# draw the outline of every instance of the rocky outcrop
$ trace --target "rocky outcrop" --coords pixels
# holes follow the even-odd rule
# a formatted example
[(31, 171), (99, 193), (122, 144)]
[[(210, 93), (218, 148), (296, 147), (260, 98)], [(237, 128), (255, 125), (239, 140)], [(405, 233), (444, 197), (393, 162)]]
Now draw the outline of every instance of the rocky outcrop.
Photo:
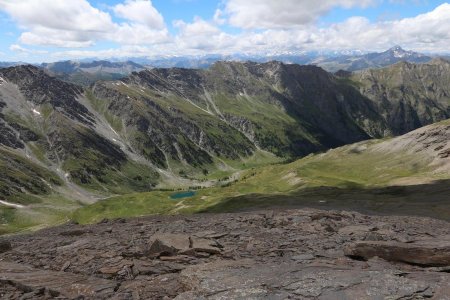
[(402, 262), (424, 266), (450, 266), (450, 239), (445, 240), (427, 239), (425, 240), (407, 243), (378, 241), (364, 241), (353, 244), (344, 249), (344, 253), (348, 256), (356, 258), (369, 259), (374, 257), (378, 257), (389, 261), (398, 262)]
[(83, 92), (82, 88), (76, 85), (64, 82), (48, 75), (40, 69), (30, 65), (13, 67), (0, 70), (0, 75), (4, 77), (7, 81), (18, 86), (19, 89), (27, 101), (29, 101), (36, 105), (40, 105), (49, 104), (55, 109), (73, 119), (86, 124), (91, 124), (94, 122), (93, 117), (90, 113), (87, 108), (80, 104), (77, 99)]
[(308, 210), (266, 211), (230, 214), (185, 216), (157, 216), (126, 220), (104, 220), (98, 224), (84, 226), (69, 224), (26, 235), (6, 237), (11, 246), (0, 254), (0, 293), (5, 300), (29, 297), (36, 299), (71, 299), (78, 296), (87, 299), (329, 299), (445, 299), (450, 293), (449, 259), (448, 234), (450, 228), (447, 222), (424, 218), (367, 216), (352, 212)]

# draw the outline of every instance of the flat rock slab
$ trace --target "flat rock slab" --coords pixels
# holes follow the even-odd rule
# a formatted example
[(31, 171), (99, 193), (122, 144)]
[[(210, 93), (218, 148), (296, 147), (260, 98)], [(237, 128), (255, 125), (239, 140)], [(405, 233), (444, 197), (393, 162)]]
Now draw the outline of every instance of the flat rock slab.
[(178, 253), (195, 256), (197, 252), (202, 252), (210, 254), (219, 254), (221, 251), (221, 245), (216, 241), (211, 239), (201, 238), (194, 236), (187, 235), (181, 234), (157, 234), (153, 235), (150, 241), (150, 245), (148, 253), (152, 256), (172, 256), (178, 254)]
[[(292, 299), (344, 300), (385, 299), (424, 299), (433, 295), (434, 287), (429, 283), (413, 278), (408, 278), (401, 272), (385, 271), (354, 270), (347, 268), (341, 268), (333, 266), (305, 266), (301, 268), (288, 264), (258, 264), (250, 259), (237, 261), (217, 262), (188, 268), (181, 273), (181, 281), (183, 285), (188, 286), (190, 291), (180, 295), (175, 299), (269, 299), (273, 300)], [(212, 295), (207, 297), (202, 298), (203, 295)]]
[(43, 288), (48, 289), (53, 296), (62, 296), (70, 299), (82, 296), (90, 298), (105, 298), (113, 295), (117, 284), (113, 281), (92, 277), (62, 272), (36, 269), (30, 266), (10, 262), (0, 261), (0, 281), (7, 282), (27, 292)]
[(450, 278), (448, 258), (450, 223), (429, 218), (368, 216), (351, 212), (302, 209), (294, 210), (257, 211), (226, 214), (204, 214), (184, 216), (154, 216), (125, 220), (105, 221), (89, 225), (68, 224), (27, 234), (8, 236), (5, 252), (0, 252), (0, 299), (69, 299), (84, 295), (84, 299), (113, 299), (117, 300), (140, 299), (289, 299), (351, 300), (422, 299), (450, 300)]
[(408, 263), (411, 264), (425, 266), (450, 266), (450, 240), (435, 240), (425, 240), (409, 243), (374, 241), (365, 241), (359, 242), (349, 245), (344, 248), (345, 255), (352, 257), (362, 258), (367, 260), (373, 257), (378, 257), (388, 261)]

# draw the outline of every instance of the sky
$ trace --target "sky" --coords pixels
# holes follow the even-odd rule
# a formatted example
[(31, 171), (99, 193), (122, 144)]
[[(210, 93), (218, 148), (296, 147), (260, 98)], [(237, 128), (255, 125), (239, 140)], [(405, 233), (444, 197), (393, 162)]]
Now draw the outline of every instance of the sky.
[(427, 53), (450, 53), (450, 3), (445, 1), (423, 0), (151, 0), (0, 0), (0, 61), (47, 62), (70, 59), (98, 58), (102, 59), (115, 58), (146, 57), (153, 58), (177, 56), (198, 56), (210, 54), (230, 55), (235, 54), (252, 55), (298, 54), (308, 52), (383, 51), (397, 44), (406, 49)]

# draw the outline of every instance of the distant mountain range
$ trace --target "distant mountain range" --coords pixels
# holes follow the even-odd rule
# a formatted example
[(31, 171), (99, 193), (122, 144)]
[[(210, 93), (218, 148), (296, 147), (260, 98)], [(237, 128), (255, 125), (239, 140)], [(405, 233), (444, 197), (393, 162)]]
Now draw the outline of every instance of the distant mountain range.
[(138, 59), (140, 64), (153, 67), (164, 68), (178, 67), (181, 68), (207, 68), (218, 61), (251, 61), (261, 63), (272, 61), (279, 61), (288, 64), (295, 64), (306, 65), (311, 64), (319, 66), (330, 72), (335, 72), (339, 70), (356, 71), (371, 68), (378, 68), (391, 65), (401, 61), (405, 61), (415, 63), (421, 63), (429, 61), (434, 57), (411, 51), (406, 51), (399, 46), (395, 46), (385, 52), (364, 54), (358, 51), (348, 52), (337, 52), (325, 53), (311, 52), (295, 54), (279, 54), (260, 56), (242, 55), (216, 56), (212, 55), (200, 57), (178, 57), (154, 59)]
[(121, 62), (99, 61), (86, 62), (66, 61), (51, 63), (46, 63), (39, 65), (51, 75), (63, 80), (68, 81), (82, 85), (87, 86), (99, 80), (113, 80), (122, 78), (127, 76), (133, 72), (144, 70), (146, 67), (131, 61)]
[[(257, 56), (237, 54), (233, 55), (208, 55), (195, 57), (191, 56), (151, 58), (140, 57), (128, 58), (126, 62), (115, 59), (105, 60), (85, 59), (81, 61), (64, 61), (35, 65), (45, 69), (52, 75), (62, 79), (72, 81), (84, 85), (88, 85), (100, 79), (120, 79), (136, 71), (140, 71), (149, 68), (180, 68), (205, 69), (219, 61), (238, 61), (242, 62), (249, 61), (264, 63), (272, 61), (279, 61), (286, 64), (317, 65), (330, 72), (335, 72), (339, 70), (356, 71), (372, 68), (378, 68), (388, 66), (403, 61), (414, 63), (422, 63), (430, 61), (434, 56), (404, 50), (398, 45), (384, 52), (363, 54), (359, 51), (322, 53), (314, 52), (280, 54)], [(27, 64), (23, 62), (0, 62), (0, 68)]]
[(434, 57), (411, 51), (407, 51), (398, 46), (396, 46), (386, 51), (379, 53), (372, 53), (361, 55), (346, 55), (334, 57), (319, 57), (310, 62), (311, 63), (319, 66), (331, 72), (335, 72), (339, 70), (353, 71), (357, 71), (372, 68), (379, 68), (387, 66), (403, 61), (413, 63), (420, 63), (429, 62)]

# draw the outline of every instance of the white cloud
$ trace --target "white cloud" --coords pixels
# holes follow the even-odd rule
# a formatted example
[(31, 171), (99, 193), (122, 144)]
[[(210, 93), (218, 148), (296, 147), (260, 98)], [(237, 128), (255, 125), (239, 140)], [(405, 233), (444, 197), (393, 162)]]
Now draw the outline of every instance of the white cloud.
[(9, 47), (9, 49), (12, 51), (27, 55), (32, 54), (47, 54), (48, 52), (49, 51), (42, 50), (28, 49), (16, 44), (14, 44)]
[(121, 24), (120, 26), (116, 26), (106, 37), (107, 40), (111, 40), (123, 45), (153, 45), (170, 42), (171, 38), (168, 33), (167, 29), (158, 30), (154, 30), (144, 25), (138, 24)]
[(117, 16), (128, 20), (134, 22), (146, 25), (150, 28), (157, 29), (163, 29), (165, 28), (163, 16), (154, 8), (151, 1), (147, 0), (126, 0), (124, 4), (120, 4), (116, 5), (113, 9)]
[(68, 59), (91, 58), (110, 58), (135, 57), (148, 56), (152, 53), (152, 49), (142, 46), (123, 46), (123, 47), (111, 49), (101, 50), (71, 50), (61, 51), (55, 52), (50, 55), (56, 59)]
[[(173, 25), (177, 30), (176, 34), (170, 34), (164, 23), (164, 19), (152, 5), (152, 1), (136, 0), (128, 0), (111, 8), (113, 12), (121, 17), (124, 21), (119, 23), (113, 21), (108, 12), (92, 7), (87, 0), (0, 0), (0, 9), (8, 13), (18, 24), (23, 31), (18, 41), (23, 45), (40, 45), (75, 48), (92, 46), (99, 41), (111, 41), (120, 44), (117, 48), (98, 51), (82, 50), (59, 51), (52, 54), (56, 58), (102, 57), (122, 57), (245, 53), (247, 54), (268, 54), (322, 50), (384, 50), (396, 44), (418, 51), (450, 51), (450, 4), (446, 3), (429, 12), (414, 17), (390, 21), (373, 22), (363, 17), (353, 17), (325, 28), (319, 27), (315, 21), (318, 17), (336, 6), (345, 7), (366, 6), (381, 0), (326, 0), (313, 2), (308, 0), (227, 0), (221, 10), (217, 10), (209, 21), (196, 16), (192, 22), (174, 21)], [(244, 28), (236, 33), (224, 32), (222, 24), (227, 23)], [(19, 45), (12, 46), (17, 53), (38, 53)]]
[(445, 4), (441, 5), (432, 11), (415, 17), (392, 21), (388, 21), (373, 23), (366, 19), (361, 17), (353, 17), (342, 23), (334, 25), (327, 29), (317, 30), (317, 36), (314, 40), (314, 44), (315, 48), (326, 49), (353, 49), (357, 48), (362, 49), (380, 50), (391, 46), (397, 44), (420, 51), (448, 51), (450, 44), (450, 4)]
[(179, 29), (179, 32), (175, 39), (176, 47), (182, 49), (204, 51), (212, 51), (216, 52), (220, 49), (222, 51), (233, 46), (237, 37), (223, 32), (215, 25), (210, 22), (206, 21), (199, 17), (195, 17), (193, 22), (189, 23), (179, 20), (174, 22), (174, 26)]
[[(91, 6), (87, 0), (23, 0), (19, 1), (5, 0), (0, 0), (0, 9), (8, 13), (19, 25), (24, 31), (18, 40), (24, 44), (74, 48), (75, 47), (86, 47), (94, 45), (96, 41), (106, 40), (126, 44), (154, 44), (168, 41), (168, 33), (159, 14), (153, 7), (150, 1), (127, 1), (118, 8), (119, 14), (128, 19), (132, 19), (132, 23), (114, 23), (109, 13), (100, 10)], [(149, 13), (151, 17), (157, 16), (154, 22), (150, 22), (150, 18), (142, 19), (146, 11), (139, 15), (135, 15), (137, 7), (149, 9)], [(150, 23), (156, 26), (149, 27)]]
[(198, 17), (195, 17), (193, 23), (187, 23), (181, 20), (174, 21), (174, 26), (178, 28), (183, 36), (190, 36), (188, 37), (197, 36), (210, 36), (221, 32), (219, 28), (204, 20)]
[(378, 0), (322, 0), (318, 1), (306, 0), (280, 0), (276, 1), (270, 0), (227, 0), (225, 4), (225, 11), (228, 15), (230, 24), (237, 27), (247, 29), (263, 29), (284, 28), (308, 24), (317, 20), (317, 18), (328, 12), (335, 7), (351, 8), (356, 6), (361, 7), (366, 7), (376, 2)]
[(222, 25), (226, 23), (226, 19), (224, 17), (224, 12), (220, 9), (216, 9), (213, 19), (216, 24), (218, 25)]
[(69, 47), (91, 45), (96, 38), (109, 31), (113, 24), (110, 15), (93, 7), (85, 0), (67, 0), (63, 1), (45, 0), (24, 0), (18, 1), (4, 0), (0, 0), (0, 8), (5, 11), (26, 31), (21, 35), (20, 40), (23, 44), (38, 45), (49, 45), (61, 47), (66, 45)]

